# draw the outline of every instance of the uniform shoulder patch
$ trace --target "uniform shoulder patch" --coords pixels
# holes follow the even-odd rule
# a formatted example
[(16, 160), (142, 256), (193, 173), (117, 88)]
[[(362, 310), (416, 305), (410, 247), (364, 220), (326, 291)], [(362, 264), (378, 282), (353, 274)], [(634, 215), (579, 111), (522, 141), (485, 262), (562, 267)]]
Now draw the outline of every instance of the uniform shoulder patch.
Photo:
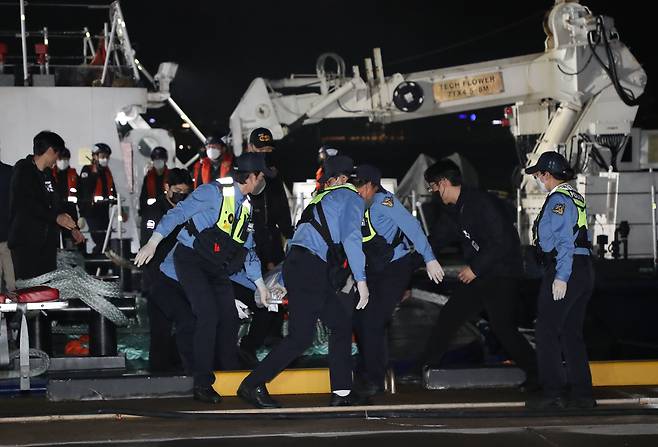
[(393, 207), (394, 204), (393, 199), (391, 196), (387, 196), (382, 202), (382, 205), (389, 207)]
[(558, 203), (553, 207), (552, 212), (559, 215), (563, 215), (565, 211), (565, 204), (563, 203)]

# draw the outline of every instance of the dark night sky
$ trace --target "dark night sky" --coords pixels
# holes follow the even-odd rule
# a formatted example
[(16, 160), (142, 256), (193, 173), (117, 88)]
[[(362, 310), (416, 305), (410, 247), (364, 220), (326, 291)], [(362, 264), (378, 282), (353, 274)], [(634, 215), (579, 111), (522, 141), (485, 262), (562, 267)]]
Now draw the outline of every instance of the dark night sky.
[[(541, 24), (543, 13), (554, 3), (550, 0), (520, 0), (479, 2), (397, 1), (390, 2), (356, 1), (347, 2), (247, 1), (154, 1), (133, 0), (121, 2), (129, 32), (139, 59), (154, 73), (161, 61), (175, 61), (180, 65), (177, 77), (172, 86), (172, 95), (203, 131), (227, 127), (229, 115), (254, 77), (278, 78), (291, 73), (312, 73), (317, 56), (327, 50), (343, 55), (348, 67), (354, 64), (363, 65), (363, 58), (370, 56), (372, 47), (382, 47), (385, 74), (452, 66), (543, 51), (544, 35)], [(388, 132), (405, 134), (404, 144), (369, 145), (348, 148), (357, 161), (366, 159), (381, 163), (386, 175), (400, 176), (420, 151), (438, 156), (460, 150), (484, 173), (484, 183), (489, 187), (507, 188), (509, 176), (515, 161), (512, 139), (506, 129), (494, 128), (489, 124), (491, 117), (500, 117), (502, 110), (480, 111), (482, 119), (473, 124), (460, 121), (454, 116), (444, 116), (389, 126)], [(655, 48), (650, 37), (654, 20), (643, 1), (583, 1), (596, 13), (614, 17), (621, 37), (648, 72), (649, 87), (636, 122), (640, 126), (658, 128), (658, 109), (654, 76), (656, 72)], [(281, 167), (289, 180), (307, 177), (313, 167), (316, 148), (324, 136), (345, 132), (359, 132), (367, 126), (359, 120), (340, 123), (326, 123), (304, 129), (283, 141), (280, 146), (281, 165), (299, 159), (305, 173)], [(74, 29), (86, 24), (96, 31), (101, 30), (105, 12), (32, 7), (28, 9), (28, 29), (36, 29), (48, 23), (51, 30)], [(178, 132), (180, 122), (171, 111), (157, 111), (154, 116), (175, 128), (177, 139), (184, 143), (193, 139)], [(0, 8), (1, 29), (19, 29), (13, 8)], [(442, 51), (435, 51), (470, 39), (466, 44)], [(53, 40), (50, 51), (55, 55), (58, 50)], [(424, 57), (410, 58), (434, 51)]]

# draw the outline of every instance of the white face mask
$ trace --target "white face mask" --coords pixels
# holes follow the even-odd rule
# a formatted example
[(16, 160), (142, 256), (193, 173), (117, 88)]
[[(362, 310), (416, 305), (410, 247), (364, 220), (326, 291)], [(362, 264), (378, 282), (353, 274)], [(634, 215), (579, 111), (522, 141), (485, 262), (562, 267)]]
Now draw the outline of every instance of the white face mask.
[(256, 184), (256, 185), (253, 192), (251, 194), (256, 196), (262, 193), (264, 190), (266, 186), (266, 181), (264, 177)]
[(57, 160), (56, 163), (57, 168), (61, 171), (68, 169), (68, 168), (70, 165), (69, 160), (63, 159), (59, 159), (61, 160)]
[(548, 191), (548, 190), (544, 184), (538, 177), (534, 177), (534, 178), (536, 185), (540, 192), (545, 193), (549, 192)]
[(153, 161), (153, 165), (156, 170), (160, 171), (164, 169), (165, 165), (165, 161), (160, 159), (157, 159)]
[(98, 164), (102, 167), (107, 167), (109, 162), (109, 159), (107, 158), (99, 158), (98, 160)]
[(206, 153), (209, 159), (210, 158), (212, 160), (216, 160), (220, 157), (221, 153), (221, 150), (217, 148), (212, 148), (212, 147), (206, 149)]

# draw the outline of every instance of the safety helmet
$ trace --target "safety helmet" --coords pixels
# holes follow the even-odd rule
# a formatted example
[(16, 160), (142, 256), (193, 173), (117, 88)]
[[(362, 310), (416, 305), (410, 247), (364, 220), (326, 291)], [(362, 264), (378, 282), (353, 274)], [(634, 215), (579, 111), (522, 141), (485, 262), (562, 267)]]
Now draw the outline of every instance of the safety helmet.
[(168, 160), (168, 153), (167, 151), (164, 147), (158, 146), (154, 148), (153, 148), (150, 155), (152, 161), (153, 160), (159, 159), (164, 160)]

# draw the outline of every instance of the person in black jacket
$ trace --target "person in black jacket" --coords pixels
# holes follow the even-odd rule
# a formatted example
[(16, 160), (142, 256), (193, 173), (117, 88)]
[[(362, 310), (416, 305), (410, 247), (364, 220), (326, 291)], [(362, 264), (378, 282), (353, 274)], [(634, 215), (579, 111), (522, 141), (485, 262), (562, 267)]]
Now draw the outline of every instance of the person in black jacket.
[(425, 172), (425, 178), (432, 193), (437, 194), (445, 205), (456, 205), (455, 217), (461, 239), (466, 267), (459, 272), (458, 278), (460, 282), (451, 298), (440, 312), (439, 319), (432, 332), (423, 357), (425, 363), (431, 367), (437, 367), (448, 347), (451, 338), (463, 323), (485, 310), (494, 333), (515, 363), (527, 373), (526, 389), (536, 389), (537, 379), (537, 370), (535, 353), (526, 339), (519, 333), (515, 319), (519, 295), (519, 280), (522, 274), (522, 261), (519, 237), (511, 219), (507, 216), (501, 202), (489, 193), (461, 187), (461, 172), (456, 164), (448, 160), (443, 160), (429, 167)]
[(15, 288), (15, 277), (11, 253), (7, 244), (9, 228), (9, 214), (7, 211), (9, 207), (10, 183), (12, 175), (12, 166), (4, 163), (0, 162), (0, 210), (4, 210), (0, 214), (0, 291), (13, 291)]
[[(152, 261), (143, 268), (143, 287), (147, 300), (147, 308), (149, 316), (150, 332), (149, 363), (151, 372), (169, 372), (175, 370), (179, 355), (186, 372), (191, 374), (193, 337), (195, 320), (191, 307), (180, 284), (169, 278), (160, 271), (160, 264), (176, 244), (178, 234), (185, 224), (179, 226), (159, 244)], [(179, 202), (185, 199), (193, 189), (193, 182), (189, 173), (184, 169), (174, 168), (167, 171), (164, 183), (165, 194), (157, 198), (153, 204), (142, 210), (141, 239), (142, 246), (148, 241), (161, 218)], [(175, 338), (171, 333), (175, 330)]]
[(59, 235), (58, 226), (71, 231), (76, 243), (81, 243), (84, 239), (71, 216), (61, 210), (49, 171), (55, 165), (58, 152), (64, 149), (65, 145), (61, 137), (54, 132), (42, 131), (35, 136), (33, 142), (33, 154), (17, 162), (14, 168), (10, 189), (10, 222), (8, 244), (11, 249), (16, 279), (28, 279), (36, 277), (56, 269), (56, 256)]

